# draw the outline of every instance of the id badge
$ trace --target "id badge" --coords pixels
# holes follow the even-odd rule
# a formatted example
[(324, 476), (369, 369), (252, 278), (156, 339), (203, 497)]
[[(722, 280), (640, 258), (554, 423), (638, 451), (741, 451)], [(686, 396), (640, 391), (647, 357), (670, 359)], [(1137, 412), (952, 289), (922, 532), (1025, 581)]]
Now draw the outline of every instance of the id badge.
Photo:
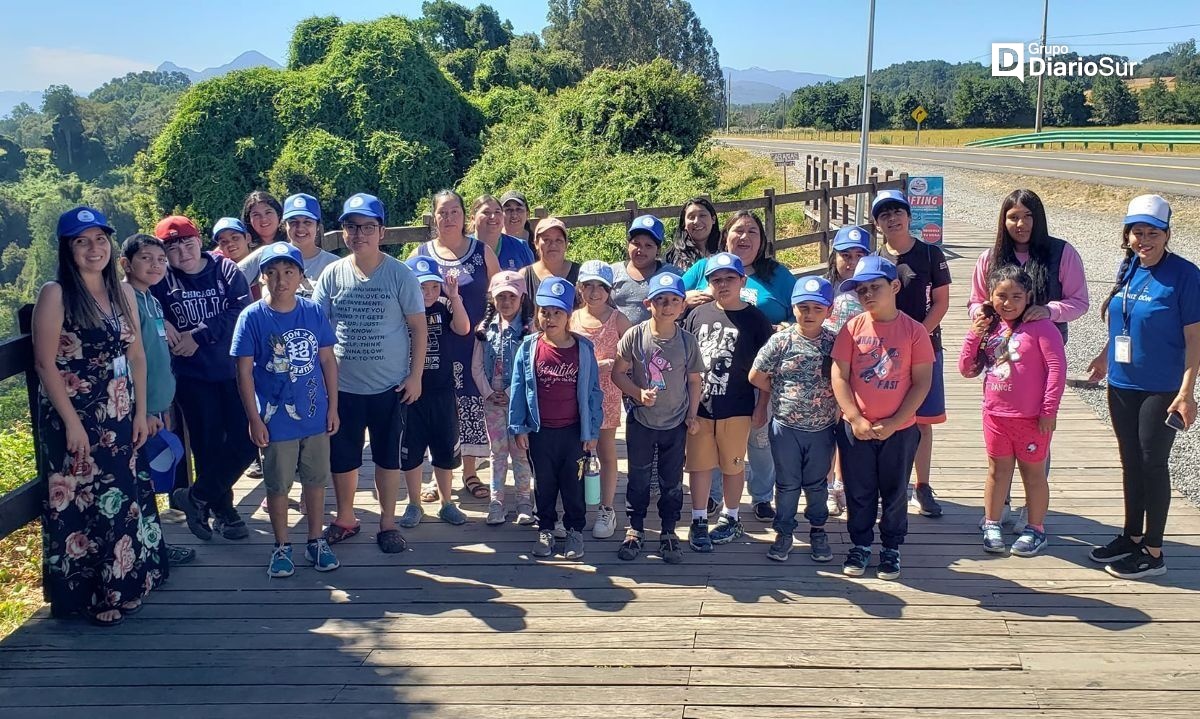
[(128, 369), (127, 360), (125, 355), (121, 355), (114, 358), (113, 363), (113, 368), (114, 376), (118, 378), (126, 377), (128, 373)]
[(158, 336), (165, 338), (167, 335), (165, 328), (165, 322), (163, 317), (154, 318), (155, 326)]
[(1131, 337), (1127, 335), (1119, 335), (1114, 338), (1114, 358), (1117, 363), (1128, 364), (1132, 362), (1132, 344)]

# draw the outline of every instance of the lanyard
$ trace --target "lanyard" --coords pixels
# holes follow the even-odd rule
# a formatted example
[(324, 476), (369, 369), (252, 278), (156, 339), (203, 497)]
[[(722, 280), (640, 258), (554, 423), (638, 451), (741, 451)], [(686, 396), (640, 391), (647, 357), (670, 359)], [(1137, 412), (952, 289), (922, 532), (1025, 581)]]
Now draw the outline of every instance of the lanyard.
[[(1126, 283), (1125, 290), (1122, 296), (1123, 335), (1128, 336), (1132, 311), (1128, 305), (1128, 297), (1132, 289), (1132, 282), (1133, 276), (1140, 265), (1138, 265), (1130, 273)], [(1147, 278), (1138, 289), (1134, 291), (1135, 301), (1136, 302), (1142, 291), (1146, 289), (1153, 277), (1151, 268), (1147, 268)]]

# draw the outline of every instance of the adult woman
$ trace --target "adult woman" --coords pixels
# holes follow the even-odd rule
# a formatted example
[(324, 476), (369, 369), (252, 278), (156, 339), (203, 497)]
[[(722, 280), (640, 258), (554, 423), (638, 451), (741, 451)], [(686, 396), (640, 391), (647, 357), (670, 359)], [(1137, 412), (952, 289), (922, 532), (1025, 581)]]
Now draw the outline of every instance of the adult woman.
[(491, 249), (498, 259), (498, 265), (501, 270), (518, 270), (533, 263), (535, 259), (532, 252), (526, 242), (505, 233), (504, 214), (500, 204), (492, 196), (484, 194), (477, 198), (471, 205), (470, 212), (474, 232), (471, 237), (477, 239)]
[(676, 266), (663, 263), (658, 257), (664, 237), (663, 224), (656, 216), (644, 215), (634, 219), (627, 233), (627, 262), (612, 262), (613, 280), (610, 300), (629, 319), (631, 324), (637, 324), (650, 318), (649, 308), (643, 303), (648, 297), (651, 277), (664, 271), (680, 274), (680, 270)]
[(533, 247), (538, 260), (521, 271), (526, 283), (529, 296), (534, 297), (538, 288), (543, 280), (553, 276), (566, 279), (574, 285), (578, 279), (579, 265), (566, 259), (566, 253), (569, 242), (565, 223), (555, 217), (546, 217), (538, 222), (534, 232)]
[(249, 229), (253, 247), (285, 239), (282, 229), (282, 218), (283, 210), (282, 206), (274, 196), (264, 190), (255, 190), (248, 195), (244, 202), (241, 218), (244, 225)]
[(509, 235), (530, 244), (533, 237), (532, 227), (529, 218), (529, 208), (525, 196), (519, 192), (511, 190), (504, 193), (499, 201), (504, 214), (504, 232)]
[[(497, 256), (487, 245), (466, 234), (465, 206), (461, 197), (449, 189), (438, 192), (433, 199), (434, 230), (432, 239), (416, 248), (410, 256), (427, 256), (437, 263), (443, 277), (456, 276), (463, 303), (472, 326), (477, 326), (482, 318), (487, 304), (487, 289), (491, 275), (499, 271)], [(475, 474), (476, 459), (488, 456), (489, 448), (483, 402), (475, 383), (469, 379), (475, 339), (473, 334), (462, 336), (447, 332), (442, 338), (446, 348), (441, 356), (449, 357), (452, 364), (457, 398), (464, 488), (477, 498), (487, 498), (491, 491)], [(436, 489), (430, 487), (421, 495), (424, 501), (434, 501), (439, 497)]]
[(100, 210), (78, 206), (59, 217), (57, 279), (41, 288), (34, 310), (32, 331), (35, 366), (40, 381), (38, 450), (50, 484), (43, 517), (45, 583), (55, 617), (81, 613), (100, 626), (113, 626), (141, 608), (142, 598), (167, 576), (168, 567), (153, 491), (148, 483), (138, 481), (133, 470), (134, 453), (147, 439), (145, 357), (141, 343), (136, 301), (131, 286), (118, 282), (110, 228)]
[(691, 266), (720, 251), (721, 234), (715, 208), (706, 197), (694, 197), (682, 206), (671, 247), (664, 255), (665, 262), (678, 268), (682, 272), (688, 270)]
[[(340, 258), (336, 255), (323, 249), (320, 244), (324, 229), (319, 201), (313, 196), (301, 193), (287, 197), (282, 215), (287, 241), (300, 250), (304, 263), (304, 276), (299, 293), (303, 296), (311, 296), (316, 281), (325, 268)], [(259, 284), (259, 260), (263, 249), (259, 248), (237, 263), (252, 288)], [(348, 202), (354, 202), (356, 197), (361, 205), (369, 195), (361, 194), (349, 198)]]
[(1125, 517), (1123, 532), (1106, 546), (1093, 548), (1089, 558), (1106, 564), (1106, 571), (1120, 578), (1130, 579), (1163, 574), (1167, 570), (1161, 546), (1171, 498), (1168, 458), (1177, 430), (1189, 428), (1196, 420), (1197, 407), (1194, 393), (1200, 359), (1200, 268), (1169, 250), (1171, 208), (1165, 200), (1157, 195), (1142, 195), (1131, 200), (1124, 223), (1122, 246), (1126, 253), (1113, 288), (1100, 309), (1107, 322), (1109, 342), (1088, 368), (1094, 381), (1107, 374), (1109, 410), (1122, 464)]

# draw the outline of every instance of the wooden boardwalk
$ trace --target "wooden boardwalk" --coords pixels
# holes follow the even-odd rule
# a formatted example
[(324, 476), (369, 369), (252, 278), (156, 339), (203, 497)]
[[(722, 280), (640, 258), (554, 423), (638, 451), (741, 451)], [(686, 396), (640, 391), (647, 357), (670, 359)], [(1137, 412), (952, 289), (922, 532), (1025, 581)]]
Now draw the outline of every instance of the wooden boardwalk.
[[(484, 501), (466, 499), (473, 523), (456, 529), (431, 518), (407, 534), (411, 551), (387, 557), (374, 548), (372, 485), (364, 478), (359, 501), (364, 533), (337, 550), (344, 567), (327, 575), (300, 566), (293, 578), (272, 580), (264, 575), (271, 542), (259, 482), (244, 480), (238, 487), (243, 514), (252, 515), (249, 541), (199, 543), (180, 525), (167, 526), (170, 541), (198, 547), (197, 563), (177, 570), (141, 613), (113, 631), (49, 619), (45, 610), (0, 644), (0, 716), (303, 717), (638, 717), (985, 717), (1122, 718), (1151, 712), (1159, 719), (1195, 717), (1200, 683), (1200, 513), (1178, 496), (1168, 526), (1168, 575), (1146, 583), (1114, 580), (1085, 557), (1091, 543), (1107, 541), (1123, 521), (1118, 464), (1112, 433), (1068, 390), (1055, 441), (1049, 553), (1029, 560), (984, 554), (977, 531), (986, 461), (980, 431), (978, 382), (959, 379), (951, 362), (946, 369), (950, 421), (937, 430), (934, 483), (947, 514), (936, 521), (912, 514), (901, 580), (843, 577), (839, 566), (848, 542), (841, 519), (830, 521), (836, 562), (816, 566), (801, 547), (785, 565), (766, 560), (770, 529), (750, 518), (747, 538), (707, 556), (687, 553), (683, 565), (667, 566), (654, 555), (625, 563), (615, 557), (621, 534), (605, 542), (589, 540), (585, 562), (533, 561), (527, 553), (535, 536), (527, 527), (483, 525)], [(967, 328), (963, 307), (972, 261), (990, 241), (986, 230), (952, 226), (953, 310), (945, 325), (950, 358)]]

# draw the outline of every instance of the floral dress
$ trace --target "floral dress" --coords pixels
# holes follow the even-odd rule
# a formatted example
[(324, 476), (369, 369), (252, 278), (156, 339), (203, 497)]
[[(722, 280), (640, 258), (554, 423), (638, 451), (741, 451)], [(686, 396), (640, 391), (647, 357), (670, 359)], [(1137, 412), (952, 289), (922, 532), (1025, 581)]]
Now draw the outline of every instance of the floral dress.
[(168, 564), (153, 490), (148, 478), (139, 479), (134, 470), (135, 454), (132, 442), (133, 391), (124, 356), (134, 337), (124, 317), (117, 316), (92, 329), (64, 323), (55, 362), (72, 404), (87, 433), (91, 446), (90, 463), (77, 462), (66, 450), (66, 427), (44, 391), (39, 392), (39, 450), (49, 486), (43, 517), (43, 577), (45, 592), (55, 617), (63, 617), (77, 612), (100, 613), (140, 599), (167, 578)]

